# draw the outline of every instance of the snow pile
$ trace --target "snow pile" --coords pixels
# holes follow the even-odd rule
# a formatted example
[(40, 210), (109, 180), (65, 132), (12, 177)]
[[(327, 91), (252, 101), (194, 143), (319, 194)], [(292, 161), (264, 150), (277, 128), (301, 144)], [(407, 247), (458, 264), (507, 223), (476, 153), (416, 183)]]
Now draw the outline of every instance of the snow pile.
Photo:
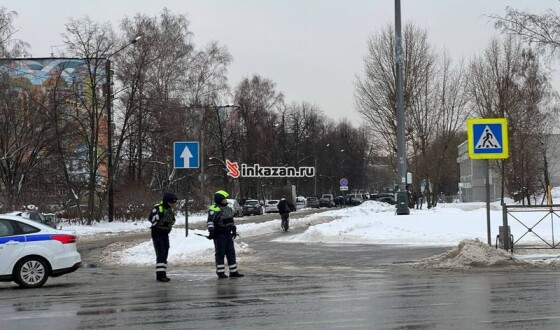
[[(65, 230), (75, 232), (81, 238), (95, 237), (98, 235), (118, 235), (123, 233), (121, 232), (139, 232), (149, 230), (151, 224), (147, 219), (139, 219), (125, 222), (117, 221), (109, 222), (105, 220), (95, 221), (89, 226), (83, 225), (60, 223), (56, 227)], [(207, 215), (201, 214), (194, 215), (189, 215), (189, 224), (200, 223), (204, 223), (207, 219)], [(176, 215), (176, 226), (183, 225), (185, 224), (185, 215)]]
[(494, 248), (476, 239), (474, 240), (466, 239), (461, 241), (457, 247), (445, 253), (420, 260), (412, 265), (418, 268), (445, 270), (463, 270), (475, 268), (505, 267), (510, 268), (520, 268), (532, 266), (531, 264), (521, 260), (514, 258), (512, 254), (504, 250)]
[[(279, 238), (275, 241), (288, 242), (322, 243), (377, 244), (394, 244), (432, 246), (456, 246), (462, 239), (473, 238), (484, 239), (486, 222), (485, 204), (481, 203), (477, 206), (467, 206), (460, 204), (448, 204), (456, 207), (436, 208), (419, 210), (411, 209), (409, 216), (395, 215), (395, 207), (387, 204), (374, 201), (367, 201), (361, 205), (352, 208), (326, 212), (321, 214), (328, 215), (336, 215), (340, 218), (331, 222), (313, 226), (301, 234)], [(501, 211), (491, 211), (497, 228), (502, 215)], [(462, 207), (468, 209), (463, 211)]]
[(547, 268), (549, 267), (554, 268), (560, 268), (560, 257), (558, 249), (533, 249), (535, 248), (527, 249), (520, 248), (522, 249), (515, 248), (515, 254), (517, 259), (523, 260), (542, 267)]
[[(168, 258), (168, 262), (173, 264), (190, 265), (214, 264), (214, 248), (213, 241), (209, 240), (205, 237), (196, 234), (207, 235), (207, 231), (199, 230), (189, 230), (189, 236), (185, 237), (184, 230), (177, 229), (170, 232), (170, 248)], [(100, 261), (103, 263), (141, 265), (151, 265), (155, 263), (155, 255), (152, 240), (140, 242), (113, 243), (105, 249)], [(242, 260), (254, 252), (248, 245), (241, 241), (245, 238), (257, 236), (279, 232), (281, 227), (280, 220), (274, 220), (261, 223), (246, 223), (237, 225), (237, 231), (240, 236), (235, 242), (236, 255)], [(335, 216), (325, 216), (322, 214), (316, 214), (299, 219), (290, 220), (290, 228), (296, 228), (305, 227), (334, 220)]]
[[(184, 231), (176, 230), (170, 233), (170, 247), (168, 259), (168, 263), (178, 265), (191, 265), (214, 264), (214, 250), (213, 241), (209, 240), (205, 237), (194, 234), (208, 235), (206, 231), (197, 230), (189, 231), (189, 236), (185, 237)], [(105, 249), (101, 261), (104, 263), (121, 264), (142, 265), (150, 265), (155, 264), (156, 258), (152, 240), (139, 243), (116, 243), (112, 244)], [(249, 247), (244, 242), (234, 242), (235, 248), (237, 256), (251, 253)]]

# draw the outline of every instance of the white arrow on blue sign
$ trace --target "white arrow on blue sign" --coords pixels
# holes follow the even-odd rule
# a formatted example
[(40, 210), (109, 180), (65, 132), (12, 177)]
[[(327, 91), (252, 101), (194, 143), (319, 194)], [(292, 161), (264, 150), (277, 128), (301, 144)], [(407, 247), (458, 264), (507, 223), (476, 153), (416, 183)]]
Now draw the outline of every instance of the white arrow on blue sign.
[(199, 162), (200, 158), (199, 153), (199, 142), (174, 142), (174, 168), (176, 169), (199, 168), (200, 166)]

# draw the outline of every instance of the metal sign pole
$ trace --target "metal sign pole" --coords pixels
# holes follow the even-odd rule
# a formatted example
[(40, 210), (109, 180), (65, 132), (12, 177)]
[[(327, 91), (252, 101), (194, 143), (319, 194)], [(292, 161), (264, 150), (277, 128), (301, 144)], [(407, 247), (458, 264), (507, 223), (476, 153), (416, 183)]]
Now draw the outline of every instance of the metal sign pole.
[(185, 207), (185, 237), (188, 237), (188, 230), (189, 226), (188, 219), (189, 212), (188, 208), (189, 200), (189, 185), (188, 178), (187, 176), (186, 188)]
[[(487, 226), (488, 244), (491, 245), (490, 196), (490, 168), (489, 159), (507, 159), (509, 156), (507, 118), (470, 118), (467, 121), (468, 148), (469, 158), (486, 160), (486, 170), (485, 177), (486, 183), (485, 187), (486, 192)], [(509, 240), (509, 237), (503, 239)]]
[(490, 166), (488, 158), (485, 162), (486, 162), (486, 180), (485, 178), (486, 184), (486, 203), (487, 225), (487, 229), (488, 243), (491, 247), (492, 244), (491, 239), (491, 234), (490, 207), (490, 185), (489, 181), (490, 177)]

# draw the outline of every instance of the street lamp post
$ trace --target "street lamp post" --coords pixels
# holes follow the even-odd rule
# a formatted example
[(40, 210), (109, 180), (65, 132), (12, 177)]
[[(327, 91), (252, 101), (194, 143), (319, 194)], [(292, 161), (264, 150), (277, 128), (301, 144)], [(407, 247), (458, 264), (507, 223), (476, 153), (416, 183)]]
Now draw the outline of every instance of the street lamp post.
[(113, 97), (112, 92), (111, 69), (111, 62), (110, 58), (124, 49), (140, 40), (142, 36), (138, 36), (116, 51), (105, 58), (106, 88), (106, 98), (107, 120), (107, 168), (108, 190), (108, 221), (111, 222), (114, 220), (114, 198), (113, 179), (114, 175), (113, 166), (113, 160), (112, 137), (113, 133), (112, 126), (112, 103)]
[(406, 162), (405, 125), (404, 102), (403, 79), (403, 58), (401, 24), (401, 11), (400, 0), (395, 0), (395, 56), (397, 76), (396, 78), (397, 96), (397, 154), (399, 189), (397, 196), (397, 209), (396, 213), (399, 215), (407, 215), (411, 212), (408, 207), (408, 194), (406, 190), (406, 177), (407, 173)]
[[(328, 192), (330, 193), (334, 193), (334, 190), (337, 190), (333, 188), (332, 179), (333, 181), (334, 176), (330, 175), (328, 176), (327, 176), (329, 181), (328, 182), (328, 187), (330, 191)], [(330, 148), (333, 146), (329, 143), (327, 143), (326, 146), (327, 154), (331, 154), (334, 150)], [(343, 149), (339, 149), (338, 151), (334, 151), (337, 152), (344, 153), (345, 150)], [(329, 173), (332, 173), (330, 170)], [(343, 160), (344, 162), (344, 157)], [(316, 171), (317, 173), (317, 170)]]
[(314, 196), (317, 196), (317, 175), (318, 177), (317, 170), (317, 158), (315, 155), (314, 164), (315, 169), (314, 182)]

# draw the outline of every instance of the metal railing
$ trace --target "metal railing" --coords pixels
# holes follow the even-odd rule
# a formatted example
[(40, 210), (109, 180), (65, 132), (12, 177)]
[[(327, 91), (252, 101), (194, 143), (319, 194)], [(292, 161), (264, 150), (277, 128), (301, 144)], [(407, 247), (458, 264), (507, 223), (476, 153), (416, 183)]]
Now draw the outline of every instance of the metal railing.
[[(502, 210), (503, 212), (503, 224), (505, 228), (509, 228), (509, 219), (516, 221), (526, 229), (518, 234), (515, 241), (509, 242), (510, 238), (509, 235), (499, 239), (504, 241), (503, 244), (505, 249), (509, 249), (509, 247), (518, 246), (524, 238), (526, 243), (523, 248), (532, 249), (530, 248), (539, 249), (546, 248), (555, 249), (559, 247), (560, 243), (556, 241), (554, 227), (556, 221), (560, 221), (560, 205), (533, 205), (529, 206), (517, 205), (504, 205)], [(545, 245), (535, 245), (535, 243), (527, 243), (527, 236), (532, 235)], [(544, 237), (550, 229), (550, 236)], [(536, 227), (541, 225), (537, 232)], [(529, 214), (528, 216), (521, 216)], [(544, 226), (549, 224), (549, 226)]]

